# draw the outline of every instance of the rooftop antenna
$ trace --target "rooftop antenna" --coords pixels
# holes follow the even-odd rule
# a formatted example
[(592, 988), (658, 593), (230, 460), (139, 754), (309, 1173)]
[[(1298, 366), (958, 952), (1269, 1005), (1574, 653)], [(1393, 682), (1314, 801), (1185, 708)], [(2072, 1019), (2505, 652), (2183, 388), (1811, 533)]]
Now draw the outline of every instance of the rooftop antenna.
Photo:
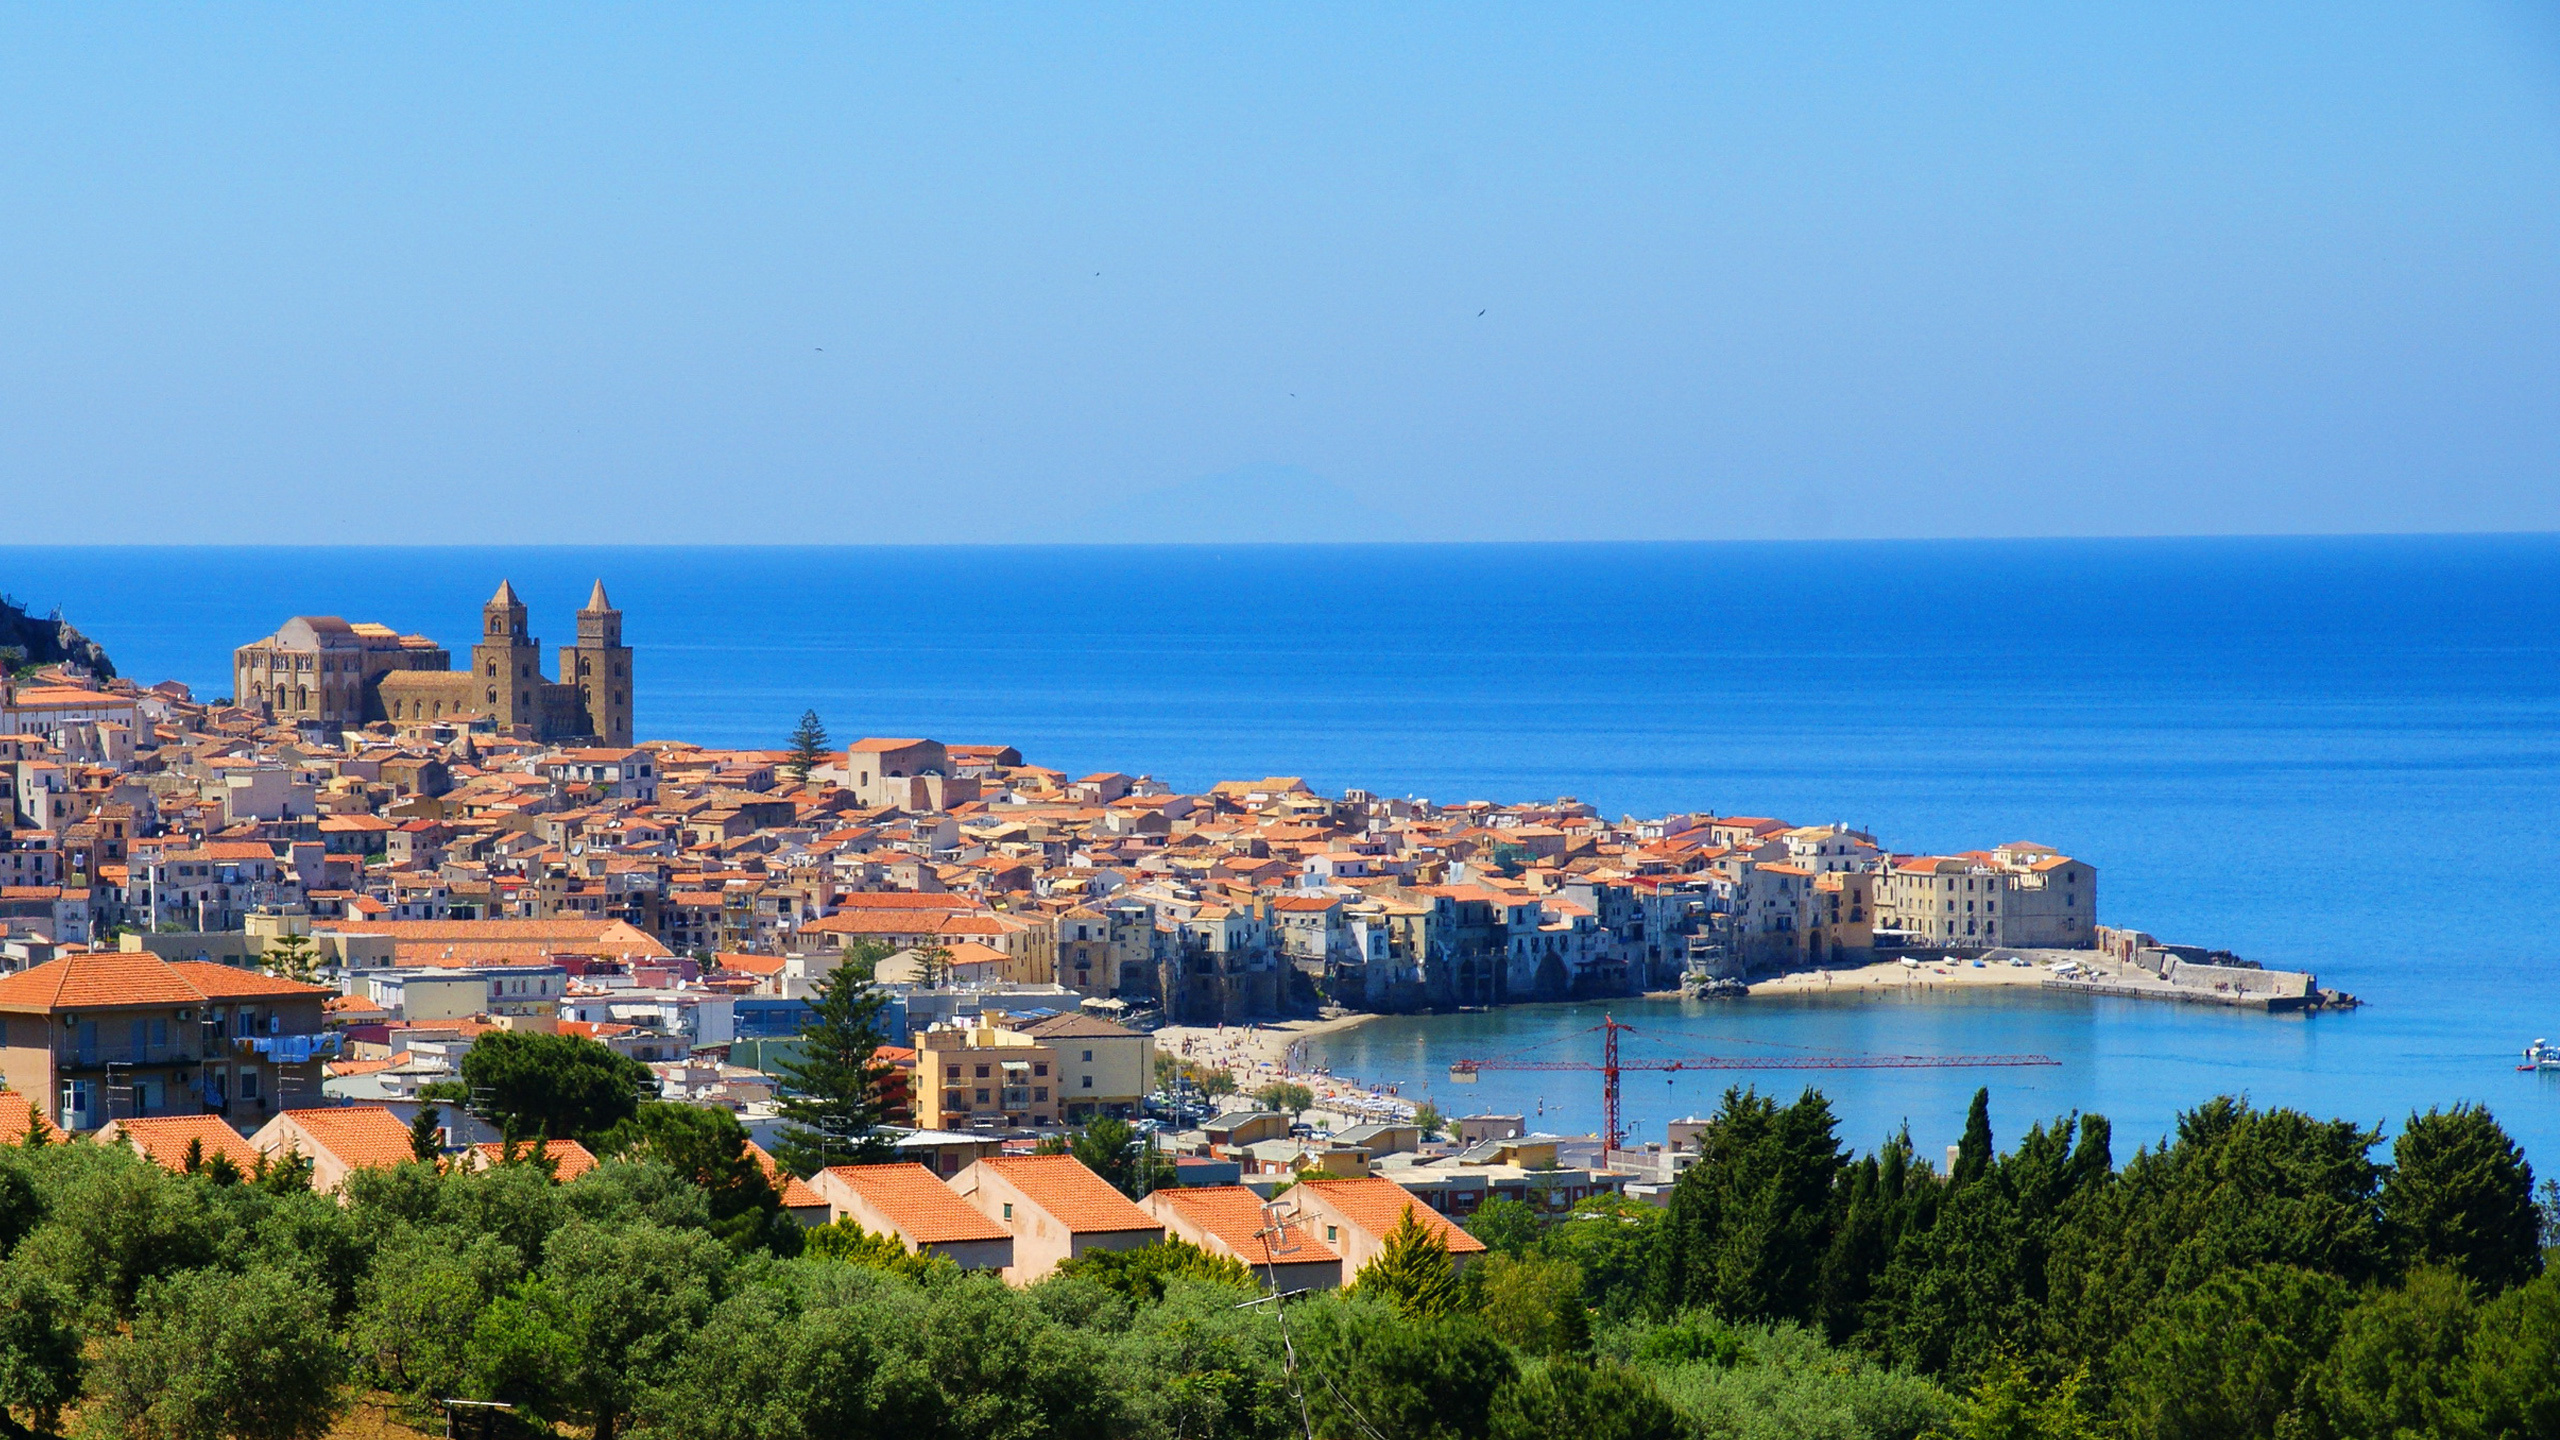
[[(1260, 1208), (1264, 1226), (1254, 1234), (1262, 1246), (1266, 1285), (1270, 1293), (1265, 1299), (1269, 1300), (1283, 1346), (1284, 1374), (1290, 1395), (1300, 1412), (1302, 1428), (1307, 1440), (1314, 1440), (1311, 1417), (1298, 1375), (1294, 1345), (1286, 1326), (1285, 1302), (1288, 1297), (1281, 1292), (1276, 1275), (1276, 1258), (1283, 1250), (1293, 1251), (1287, 1218), (1280, 1213), (1280, 1201), (1274, 1196), (1263, 1201)], [(1261, 1298), (1247, 1304), (1263, 1304)]]

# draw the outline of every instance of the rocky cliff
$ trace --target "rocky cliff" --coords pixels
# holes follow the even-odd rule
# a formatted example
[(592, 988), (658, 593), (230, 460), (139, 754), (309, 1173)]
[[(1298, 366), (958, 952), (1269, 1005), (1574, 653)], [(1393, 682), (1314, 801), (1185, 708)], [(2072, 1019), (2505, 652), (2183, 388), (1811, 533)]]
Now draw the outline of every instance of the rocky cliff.
[(36, 617), (5, 596), (0, 596), (0, 654), (10, 668), (67, 661), (88, 667), (100, 680), (114, 678), (117, 673), (104, 649), (58, 616)]

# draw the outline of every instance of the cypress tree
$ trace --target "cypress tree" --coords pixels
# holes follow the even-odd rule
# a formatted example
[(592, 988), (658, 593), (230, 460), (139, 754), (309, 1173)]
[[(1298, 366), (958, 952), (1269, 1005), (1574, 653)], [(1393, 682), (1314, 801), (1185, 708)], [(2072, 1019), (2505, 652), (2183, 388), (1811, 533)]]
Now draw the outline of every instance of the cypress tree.
[(434, 1164), (442, 1154), (441, 1113), (439, 1107), (428, 1105), (420, 1108), (410, 1127), (409, 1142), (413, 1158), (420, 1162)]
[(2091, 1114), (2080, 1117), (2078, 1142), (2070, 1163), (2076, 1190), (2086, 1193), (2113, 1177), (2111, 1142), (2111, 1122), (2102, 1115)]
[(1959, 1187), (1978, 1181), (1987, 1173), (1993, 1158), (1993, 1140), (1988, 1111), (1988, 1090), (1982, 1087), (1973, 1097), (1950, 1176), (1952, 1183)]
[(2541, 1273), (2540, 1218), (2533, 1201), (2533, 1173), (2518, 1147), (2486, 1110), (2459, 1104), (2451, 1111), (2412, 1115), (2393, 1148), (2394, 1167), (2384, 1177), (2380, 1207), (2396, 1260), (2404, 1266), (2445, 1265), (2493, 1296)]
[(1700, 1140), (1701, 1159), (1676, 1182), (1663, 1224), (1662, 1247), (1652, 1299), (1657, 1314), (1704, 1306), (1734, 1319), (1809, 1321), (1818, 1313), (1822, 1272), (1845, 1192), (1838, 1183), (1845, 1165), (1827, 1101), (1810, 1089), (1785, 1109), (1757, 1093), (1733, 1088)]

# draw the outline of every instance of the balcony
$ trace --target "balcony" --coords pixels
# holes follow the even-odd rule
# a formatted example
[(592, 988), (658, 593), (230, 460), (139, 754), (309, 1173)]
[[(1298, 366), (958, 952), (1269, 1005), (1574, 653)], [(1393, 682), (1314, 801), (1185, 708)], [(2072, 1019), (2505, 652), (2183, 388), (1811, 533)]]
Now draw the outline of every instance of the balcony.
[(57, 1049), (54, 1053), (55, 1068), (59, 1071), (102, 1069), (107, 1066), (155, 1067), (199, 1064), (200, 1056), (188, 1048), (172, 1045), (134, 1047), (97, 1045)]

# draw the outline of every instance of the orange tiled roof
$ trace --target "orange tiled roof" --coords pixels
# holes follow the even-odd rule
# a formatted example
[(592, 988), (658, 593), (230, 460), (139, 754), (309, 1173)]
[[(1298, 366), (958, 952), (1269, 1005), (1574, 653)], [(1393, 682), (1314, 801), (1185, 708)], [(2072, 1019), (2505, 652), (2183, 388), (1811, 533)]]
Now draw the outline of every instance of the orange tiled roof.
[(1453, 1255), (1480, 1252), (1487, 1248), (1482, 1242), (1438, 1213), (1413, 1193), (1383, 1177), (1336, 1177), (1308, 1174), (1299, 1183), (1320, 1187), (1326, 1203), (1372, 1236), (1383, 1239), (1397, 1227), (1405, 1211), (1412, 1210), (1423, 1228), (1437, 1234)]
[(973, 1163), (989, 1168), (1075, 1234), (1143, 1229), (1162, 1229), (1159, 1224), (1076, 1158), (1066, 1155), (1040, 1156), (988, 1156)]
[(0, 979), (0, 1009), (48, 1012), (76, 1009), (197, 1004), (206, 999), (170, 963), (148, 953), (109, 952), (72, 955), (59, 958)]
[[(553, 1178), (560, 1183), (570, 1182), (594, 1169), (599, 1162), (595, 1156), (577, 1141), (565, 1139), (555, 1139), (545, 1142), (543, 1154), (554, 1164)], [(476, 1156), (484, 1157), (487, 1167), (503, 1163), (505, 1147), (502, 1143), (482, 1143), (472, 1147)]]
[(1304, 1263), (1342, 1258), (1337, 1251), (1314, 1237), (1304, 1220), (1287, 1221), (1285, 1236), (1266, 1236), (1263, 1232), (1269, 1228), (1261, 1197), (1244, 1186), (1175, 1187), (1155, 1192), (1149, 1200), (1179, 1213), (1186, 1222), (1215, 1237), (1249, 1265)]
[(847, 1187), (887, 1217), (903, 1237), (918, 1245), (1005, 1238), (1008, 1232), (973, 1208), (928, 1168), (912, 1161), (871, 1165), (830, 1167), (825, 1173)]
[(800, 927), (803, 934), (889, 935), (922, 935), (939, 933), (944, 916), (941, 912), (921, 913), (910, 911), (850, 910), (806, 922)]
[(37, 1111), (26, 1095), (13, 1091), (0, 1091), (0, 1143), (16, 1144), (23, 1140), (31, 1125), (44, 1127), (48, 1135), (58, 1134), (56, 1128)]
[(747, 1149), (780, 1193), (781, 1203), (785, 1209), (824, 1208), (828, 1203), (804, 1181), (782, 1170), (772, 1156), (750, 1140)]
[(282, 1113), (314, 1144), (321, 1147), (349, 1168), (388, 1168), (414, 1159), (408, 1128), (385, 1106), (349, 1106), (288, 1110)]
[(353, 930), (357, 933), (385, 935), (403, 942), (542, 941), (564, 944), (610, 945), (621, 943), (657, 944), (648, 934), (622, 921), (563, 918), (369, 922), (359, 927), (327, 922), (315, 923), (316, 930)]
[(209, 1161), (217, 1155), (226, 1155), (243, 1170), (253, 1168), (260, 1159), (259, 1153), (218, 1115), (203, 1115), (126, 1118), (113, 1122), (121, 1136), (143, 1155), (173, 1171), (182, 1169), (190, 1140), (200, 1142), (202, 1159)]

